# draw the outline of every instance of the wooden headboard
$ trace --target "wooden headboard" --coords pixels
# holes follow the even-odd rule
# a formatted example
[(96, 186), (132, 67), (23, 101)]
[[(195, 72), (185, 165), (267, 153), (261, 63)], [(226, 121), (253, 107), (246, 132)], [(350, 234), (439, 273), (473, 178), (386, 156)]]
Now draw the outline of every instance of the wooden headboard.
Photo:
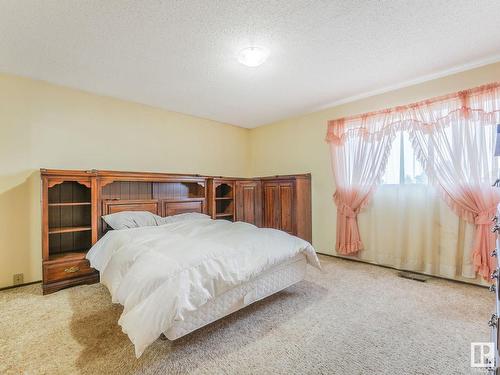
[(190, 212), (207, 213), (207, 177), (187, 175), (175, 175), (171, 174), (97, 171), (98, 177), (98, 195), (99, 237), (109, 229), (101, 218), (102, 216), (123, 211), (147, 211), (163, 217)]
[(102, 216), (106, 215), (126, 211), (147, 211), (157, 215), (159, 214), (158, 200), (119, 200), (114, 199), (110, 200), (102, 200)]
[(106, 215), (124, 211), (147, 211), (163, 217), (184, 213), (196, 212), (197, 213), (205, 213), (204, 206), (204, 199), (194, 200), (195, 199), (183, 200), (116, 200), (103, 200), (102, 203), (103, 210), (102, 211), (102, 215)]
[[(204, 206), (205, 208), (205, 199), (173, 200), (119, 200), (114, 199), (110, 200), (102, 200), (102, 216), (124, 211), (146, 211), (164, 217), (184, 213), (205, 213)], [(102, 227), (103, 233), (111, 228), (102, 220)]]

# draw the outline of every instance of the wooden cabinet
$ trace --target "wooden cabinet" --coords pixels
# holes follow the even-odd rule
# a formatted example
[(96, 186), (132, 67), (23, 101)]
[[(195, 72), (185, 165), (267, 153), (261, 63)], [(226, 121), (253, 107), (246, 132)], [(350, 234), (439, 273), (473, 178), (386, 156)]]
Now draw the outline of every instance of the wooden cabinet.
[(310, 175), (297, 175), (295, 176), (283, 176), (267, 177), (262, 179), (263, 201), (263, 227), (273, 228), (282, 230), (290, 234), (295, 235), (310, 242), (312, 241), (311, 215), (311, 186)]
[(236, 207), (235, 218), (236, 221), (241, 221), (250, 223), (260, 227), (262, 224), (262, 205), (261, 180), (241, 180), (235, 182), (235, 203)]
[(208, 192), (209, 202), (209, 212), (212, 218), (247, 222), (258, 226), (278, 229), (299, 237), (311, 242), (312, 238), (311, 217), (311, 174), (298, 175), (277, 176), (258, 178), (243, 179), (215, 178), (210, 179)]

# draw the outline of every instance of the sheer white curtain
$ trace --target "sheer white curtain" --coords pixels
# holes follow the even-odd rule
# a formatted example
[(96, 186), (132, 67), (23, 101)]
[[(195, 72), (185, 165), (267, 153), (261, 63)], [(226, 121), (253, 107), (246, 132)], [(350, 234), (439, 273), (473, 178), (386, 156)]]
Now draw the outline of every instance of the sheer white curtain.
[(427, 183), (427, 177), (411, 146), (408, 132), (400, 131), (396, 136), (389, 156), (387, 168), (382, 180), (369, 205), (359, 214), (358, 219), (361, 237), (365, 243), (365, 250), (358, 253), (358, 258), (369, 262), (386, 265), (400, 269), (404, 269), (461, 280), (482, 282), (475, 274), (471, 251), (474, 237), (474, 226), (459, 218), (446, 204), (433, 186)]
[(472, 245), (474, 237), (474, 226), (466, 222), (454, 214), (431, 185), (418, 184), (394, 185), (381, 185), (375, 193), (371, 202), (358, 217), (360, 233), (365, 243), (365, 250), (358, 253), (357, 259), (398, 268), (461, 280), (483, 283), (481, 279), (476, 277), (472, 257)]

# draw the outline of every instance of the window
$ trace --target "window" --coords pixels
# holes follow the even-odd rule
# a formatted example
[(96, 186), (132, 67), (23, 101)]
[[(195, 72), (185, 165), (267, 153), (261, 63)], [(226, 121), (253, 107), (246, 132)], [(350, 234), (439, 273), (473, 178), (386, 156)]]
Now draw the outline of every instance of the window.
[(417, 159), (410, 141), (408, 132), (404, 131), (399, 131), (395, 137), (389, 157), (385, 173), (382, 178), (381, 184), (427, 184), (428, 180), (426, 175), (420, 163)]

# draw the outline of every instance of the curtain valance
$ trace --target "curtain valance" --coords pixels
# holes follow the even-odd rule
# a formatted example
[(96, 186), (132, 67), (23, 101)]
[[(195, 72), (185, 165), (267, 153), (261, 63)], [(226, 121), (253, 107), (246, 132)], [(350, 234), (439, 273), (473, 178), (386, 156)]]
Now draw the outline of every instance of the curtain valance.
[(382, 137), (384, 132), (390, 132), (410, 124), (430, 127), (449, 124), (451, 119), (465, 116), (488, 123), (493, 122), (500, 122), (500, 81), (490, 84), (410, 104), (332, 120), (328, 122), (326, 141), (330, 143), (342, 143), (348, 133), (354, 136), (365, 136)]

